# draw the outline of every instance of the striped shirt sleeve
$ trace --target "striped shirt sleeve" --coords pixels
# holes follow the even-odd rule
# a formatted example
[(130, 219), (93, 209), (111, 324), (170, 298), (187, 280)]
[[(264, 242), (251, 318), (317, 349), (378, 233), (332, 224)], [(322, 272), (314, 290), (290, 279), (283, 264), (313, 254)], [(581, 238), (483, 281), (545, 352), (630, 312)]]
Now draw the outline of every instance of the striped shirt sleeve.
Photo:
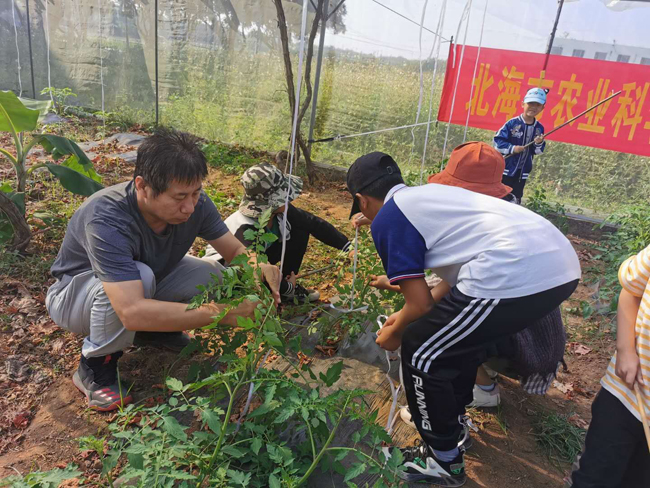
[(649, 246), (636, 255), (629, 258), (619, 267), (619, 282), (624, 289), (636, 297), (642, 297), (647, 286), (650, 275), (650, 246)]

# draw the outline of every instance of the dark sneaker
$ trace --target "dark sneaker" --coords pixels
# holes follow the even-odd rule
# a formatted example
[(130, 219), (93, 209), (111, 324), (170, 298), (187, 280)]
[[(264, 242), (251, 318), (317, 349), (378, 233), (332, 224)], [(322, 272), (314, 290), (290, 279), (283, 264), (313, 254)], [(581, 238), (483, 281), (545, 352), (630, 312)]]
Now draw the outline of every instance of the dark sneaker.
[[(470, 435), (470, 428), (476, 432), (479, 432), (472, 422), (470, 416), (464, 415), (458, 418), (462, 426), (462, 430), (459, 437), (458, 446), (466, 451), (470, 449), (473, 445), (473, 441)], [(410, 428), (417, 429), (414, 423), (408, 406), (400, 407), (400, 417)]]
[[(404, 465), (405, 471), (401, 471), (399, 474), (401, 478), (409, 482), (422, 482), (437, 486), (450, 487), (459, 487), (465, 484), (466, 480), (464, 457), (464, 450), (460, 449), (459, 455), (455, 459), (450, 462), (441, 461), (437, 459), (425, 444), (420, 441), (420, 444), (414, 447), (404, 448), (399, 448), (404, 458)], [(384, 446), (383, 451), (386, 457), (390, 457), (390, 448)]]
[(87, 397), (89, 408), (104, 412), (112, 411), (125, 406), (132, 402), (132, 398), (125, 386), (118, 383), (117, 362), (123, 353), (119, 352), (114, 354), (95, 358), (86, 358), (82, 355), (78, 369), (73, 376), (73, 383)]
[(317, 291), (312, 289), (308, 289), (303, 286), (299, 284), (296, 284), (294, 290), (293, 288), (290, 292), (281, 294), (281, 298), (283, 302), (288, 303), (294, 303), (295, 300), (300, 304), (310, 303), (316, 301), (320, 298), (320, 293)]
[(137, 331), (134, 340), (134, 345), (142, 347), (145, 346), (155, 347), (169, 350), (173, 352), (181, 352), (192, 340), (186, 332), (157, 332)]

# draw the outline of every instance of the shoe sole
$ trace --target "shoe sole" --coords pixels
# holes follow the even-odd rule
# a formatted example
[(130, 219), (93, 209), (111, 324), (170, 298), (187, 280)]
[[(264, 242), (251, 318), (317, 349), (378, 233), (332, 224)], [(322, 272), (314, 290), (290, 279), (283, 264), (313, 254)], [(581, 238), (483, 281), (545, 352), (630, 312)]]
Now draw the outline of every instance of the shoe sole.
[(410, 474), (400, 473), (400, 478), (410, 483), (425, 483), (429, 485), (437, 486), (441, 486), (451, 488), (461, 487), (466, 484), (467, 479), (465, 476), (462, 480), (449, 478), (451, 479), (434, 478), (430, 476), (423, 474), (418, 474), (414, 473)]
[(88, 403), (88, 407), (89, 409), (101, 412), (108, 412), (113, 411), (126, 406), (132, 402), (132, 397), (133, 396), (129, 395), (105, 407), (95, 405), (91, 405), (90, 401), (90, 396), (79, 378), (77, 373), (75, 372), (72, 379), (73, 383), (78, 390), (85, 396)]
[(471, 403), (467, 405), (467, 407), (472, 408), (495, 408), (499, 406), (500, 405), (500, 401), (499, 401), (495, 403), (484, 403), (474, 404), (474, 402)]

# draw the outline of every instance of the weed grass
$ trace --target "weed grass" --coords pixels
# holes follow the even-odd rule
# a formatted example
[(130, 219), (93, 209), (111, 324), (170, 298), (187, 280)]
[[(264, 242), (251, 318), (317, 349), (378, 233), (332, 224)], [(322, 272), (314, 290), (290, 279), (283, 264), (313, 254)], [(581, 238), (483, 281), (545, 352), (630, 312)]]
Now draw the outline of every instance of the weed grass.
[(581, 452), (584, 441), (586, 430), (578, 427), (567, 420), (570, 415), (564, 415), (553, 412), (542, 412), (535, 416), (533, 420), (533, 434), (538, 445), (551, 462), (559, 469), (562, 469), (562, 464), (573, 462), (576, 456)]

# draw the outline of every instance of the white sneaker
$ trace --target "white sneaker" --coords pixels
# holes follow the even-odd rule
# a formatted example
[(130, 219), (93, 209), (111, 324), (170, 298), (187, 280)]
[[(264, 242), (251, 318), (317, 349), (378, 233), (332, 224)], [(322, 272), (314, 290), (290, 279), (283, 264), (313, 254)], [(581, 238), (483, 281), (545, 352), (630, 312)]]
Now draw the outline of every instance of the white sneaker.
[(473, 394), (473, 401), (466, 406), (475, 408), (494, 407), (498, 406), (500, 403), (500, 389), (498, 384), (495, 384), (494, 390), (490, 391), (485, 391), (478, 386), (479, 385), (474, 385)]

